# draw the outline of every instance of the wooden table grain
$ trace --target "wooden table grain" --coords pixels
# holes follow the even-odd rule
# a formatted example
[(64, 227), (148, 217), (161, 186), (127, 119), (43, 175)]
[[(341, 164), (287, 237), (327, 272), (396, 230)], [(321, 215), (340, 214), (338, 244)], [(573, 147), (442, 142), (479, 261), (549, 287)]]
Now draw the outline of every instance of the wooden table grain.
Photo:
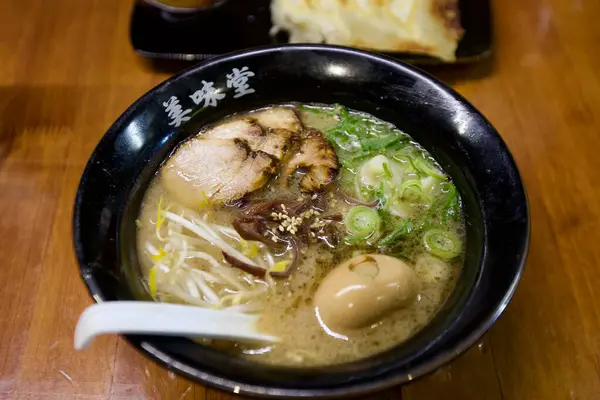
[[(72, 341), (74, 325), (81, 311), (91, 302), (79, 277), (71, 243), (72, 204), (81, 172), (96, 143), (119, 114), (140, 95), (169, 76), (135, 55), (128, 42), (128, 25), (132, 2), (124, 0), (0, 0), (0, 399), (234, 399), (234, 396), (196, 385), (157, 367), (116, 337), (103, 337), (85, 352), (74, 352)], [(441, 399), (474, 400), (600, 399), (600, 22), (600, 3), (596, 0), (495, 0), (494, 5), (496, 40), (494, 59), (478, 65), (430, 70), (472, 101), (498, 128), (517, 160), (530, 197), (533, 231), (529, 259), (523, 279), (511, 304), (489, 333), (465, 355), (428, 377), (372, 398), (415, 400)]]

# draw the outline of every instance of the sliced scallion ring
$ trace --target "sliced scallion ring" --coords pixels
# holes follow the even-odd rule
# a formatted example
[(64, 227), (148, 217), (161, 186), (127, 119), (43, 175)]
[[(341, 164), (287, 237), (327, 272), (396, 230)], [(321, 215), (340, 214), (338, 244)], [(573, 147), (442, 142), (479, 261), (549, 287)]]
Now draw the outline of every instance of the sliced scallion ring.
[(400, 198), (412, 203), (423, 203), (430, 204), (431, 200), (424, 192), (421, 185), (421, 181), (418, 179), (414, 179), (403, 182), (399, 189)]
[(454, 233), (439, 229), (432, 229), (425, 232), (423, 236), (423, 242), (426, 249), (432, 254), (444, 260), (449, 260), (458, 256), (462, 250), (462, 243), (460, 237)]
[(363, 206), (355, 206), (350, 209), (347, 214), (345, 220), (346, 227), (349, 233), (354, 237), (363, 239), (372, 238), (379, 238), (380, 232), (381, 220), (377, 211), (369, 207)]
[(413, 164), (416, 169), (420, 172), (428, 176), (441, 180), (445, 180), (447, 177), (444, 172), (439, 169), (431, 162), (421, 157), (415, 157), (413, 160)]

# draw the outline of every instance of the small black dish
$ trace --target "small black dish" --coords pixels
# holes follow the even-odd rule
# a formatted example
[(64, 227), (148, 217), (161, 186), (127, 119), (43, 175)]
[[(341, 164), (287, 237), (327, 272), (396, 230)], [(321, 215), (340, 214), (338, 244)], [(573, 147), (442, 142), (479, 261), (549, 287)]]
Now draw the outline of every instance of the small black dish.
[[(283, 44), (288, 40), (285, 36), (271, 37), (269, 33), (271, 28), (270, 0), (228, 0), (218, 7), (192, 14), (182, 14), (166, 13), (161, 9), (150, 5), (143, 0), (137, 0), (132, 14), (130, 34), (131, 42), (136, 52), (145, 57), (152, 58), (196, 61), (209, 59), (218, 55), (253, 47), (274, 44)], [(475, 62), (489, 57), (492, 52), (492, 21), (490, 0), (459, 0), (461, 19), (465, 34), (457, 50), (455, 63), (464, 63)], [(413, 64), (445, 64), (446, 62), (432, 57), (394, 52), (391, 56)]]
[[(272, 397), (338, 397), (363, 394), (406, 382), (435, 370), (472, 346), (494, 322), (505, 308), (514, 292), (523, 270), (529, 241), (529, 215), (526, 194), (514, 161), (500, 136), (485, 118), (462, 97), (435, 79), (407, 65), (386, 57), (347, 48), (314, 45), (261, 48), (228, 55), (208, 61), (168, 80), (149, 92), (131, 106), (111, 127), (92, 154), (82, 177), (74, 208), (74, 242), (82, 276), (96, 302), (147, 297), (139, 281), (139, 267), (135, 250), (136, 220), (145, 189), (162, 162), (178, 143), (197, 132), (199, 127), (233, 113), (276, 103), (300, 102), (339, 103), (389, 121), (410, 134), (434, 156), (451, 176), (461, 193), (467, 217), (467, 253), (464, 271), (453, 293), (435, 318), (416, 336), (389, 351), (355, 362), (323, 368), (278, 368), (261, 365), (225, 354), (183, 338), (127, 336), (127, 340), (153, 360), (180, 374), (224, 390), (250, 395)], [(246, 95), (227, 86), (227, 75), (235, 72), (248, 74)]]

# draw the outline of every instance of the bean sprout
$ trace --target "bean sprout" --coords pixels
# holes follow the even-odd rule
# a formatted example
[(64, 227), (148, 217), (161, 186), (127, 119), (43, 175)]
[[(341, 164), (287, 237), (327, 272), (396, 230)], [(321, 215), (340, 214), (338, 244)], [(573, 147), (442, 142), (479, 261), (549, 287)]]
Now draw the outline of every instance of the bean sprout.
[(223, 283), (223, 280), (216, 276), (205, 271), (191, 267), (189, 267), (186, 265), (191, 273), (195, 273), (201, 275), (207, 282), (212, 283)]
[(201, 275), (196, 274), (192, 274), (194, 281), (198, 287), (202, 292), (204, 297), (212, 304), (218, 304), (221, 300), (221, 298), (209, 287), (204, 279)]
[(202, 259), (208, 261), (211, 266), (214, 267), (219, 268), (220, 266), (216, 259), (209, 255), (209, 254), (202, 252), (191, 251), (186, 253), (186, 258), (195, 258)]
[(188, 249), (187, 242), (183, 239), (182, 244), (183, 249), (179, 252), (179, 256), (176, 263), (173, 267), (173, 269), (177, 269), (181, 267), (183, 264), (187, 256), (187, 247)]
[(214, 231), (208, 231), (204, 228), (208, 225), (198, 220), (198, 225), (196, 225), (186, 219), (168, 211), (164, 213), (165, 217), (184, 226), (187, 229), (201, 237), (201, 238), (218, 247), (222, 250), (228, 253), (246, 263), (253, 266), (258, 266), (256, 263), (245, 256), (240, 252), (216, 236), (215, 235)]
[(158, 256), (160, 254), (158, 250), (158, 249), (149, 242), (146, 242), (145, 245), (146, 250), (152, 255), (154, 256)]
[(268, 294), (274, 283), (272, 278), (268, 275), (263, 279), (237, 268), (233, 267), (216, 254), (226, 253), (256, 268), (268, 269), (275, 265), (275, 261), (267, 246), (261, 243), (244, 241), (233, 228), (211, 223), (207, 214), (201, 215), (193, 211), (184, 210), (179, 213), (171, 212), (161, 204), (158, 211), (158, 221), (155, 240), (146, 242), (144, 247), (153, 262), (154, 278), (156, 298), (163, 301), (181, 302), (202, 307), (221, 309), (236, 312), (259, 312), (264, 304), (262, 297)]

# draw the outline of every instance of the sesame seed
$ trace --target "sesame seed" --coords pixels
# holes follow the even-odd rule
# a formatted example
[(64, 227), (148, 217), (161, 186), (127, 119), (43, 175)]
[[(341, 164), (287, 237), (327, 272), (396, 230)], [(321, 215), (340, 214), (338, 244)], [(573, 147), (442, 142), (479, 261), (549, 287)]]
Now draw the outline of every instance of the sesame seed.
[(271, 239), (272, 239), (273, 242), (277, 243), (278, 241), (277, 237), (273, 235)]
[(266, 236), (264, 237), (268, 236), (268, 232), (266, 230), (263, 234), (263, 236)]
[(314, 200), (317, 199), (318, 195), (317, 197), (317, 194), (313, 194), (311, 198), (312, 199)]
[(283, 226), (279, 226), (279, 230), (282, 232), (286, 231), (285, 230)]
[(312, 238), (316, 237), (316, 236), (315, 232), (310, 232), (311, 237), (314, 237)]

